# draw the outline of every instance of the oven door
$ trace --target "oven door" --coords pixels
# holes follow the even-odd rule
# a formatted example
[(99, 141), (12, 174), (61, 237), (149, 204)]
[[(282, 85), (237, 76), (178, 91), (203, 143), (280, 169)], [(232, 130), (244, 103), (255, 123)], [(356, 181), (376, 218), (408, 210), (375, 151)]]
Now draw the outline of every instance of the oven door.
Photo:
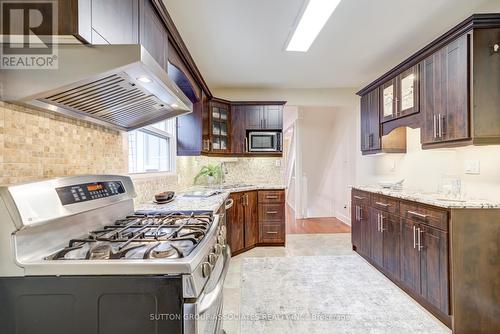
[(280, 151), (281, 142), (280, 141), (280, 133), (276, 132), (249, 132), (249, 152), (271, 152)]
[(226, 246), (222, 254), (219, 258), (214, 268), (209, 280), (200, 296), (196, 301), (184, 303), (184, 334), (218, 334), (222, 333), (223, 291), (223, 287), (231, 256), (229, 246)]

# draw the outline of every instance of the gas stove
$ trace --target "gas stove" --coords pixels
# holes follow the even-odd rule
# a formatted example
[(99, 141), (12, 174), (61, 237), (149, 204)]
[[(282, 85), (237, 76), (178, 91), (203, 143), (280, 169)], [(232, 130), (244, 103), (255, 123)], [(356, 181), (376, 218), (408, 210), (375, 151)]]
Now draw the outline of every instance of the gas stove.
[(207, 234), (213, 221), (212, 213), (199, 214), (178, 212), (167, 214), (134, 215), (118, 220), (113, 225), (106, 225), (96, 230), (92, 231), (84, 238), (71, 239), (66, 247), (45, 258), (47, 260), (112, 260), (135, 259), (175, 259), (187, 257), (196, 247)]
[[(52, 304), (53, 317), (60, 319), (80, 319), (61, 324), (57, 328), (70, 327), (64, 332), (81, 333), (99, 332), (88, 327), (97, 323), (95, 318), (99, 310), (131, 307), (128, 313), (109, 313), (102, 319), (114, 327), (126, 322), (129, 331), (147, 333), (156, 333), (159, 327), (166, 333), (217, 333), (221, 332), (222, 289), (231, 256), (229, 247), (226, 243), (225, 204), (216, 212), (185, 211), (181, 212), (149, 211), (134, 211), (135, 190), (130, 177), (113, 175), (88, 175), (49, 180), (0, 188), (0, 299), (8, 312), (0, 313), (0, 321), (7, 324), (7, 333), (25, 333), (14, 328), (27, 326), (26, 320), (16, 323), (17, 319), (33, 319), (33, 328), (26, 332), (54, 333), (50, 316), (33, 318), (32, 314), (46, 314), (48, 302)], [(150, 317), (162, 310), (181, 315), (176, 321), (151, 326)], [(129, 313), (142, 315), (134, 322), (129, 322)], [(80, 309), (88, 309), (87, 313), (70, 313)]]

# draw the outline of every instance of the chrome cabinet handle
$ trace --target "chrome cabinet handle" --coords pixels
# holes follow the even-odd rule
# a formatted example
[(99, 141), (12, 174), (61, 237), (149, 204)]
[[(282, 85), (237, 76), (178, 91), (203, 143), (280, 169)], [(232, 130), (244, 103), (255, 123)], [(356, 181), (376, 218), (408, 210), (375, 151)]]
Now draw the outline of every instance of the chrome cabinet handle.
[(377, 231), (380, 231), (380, 214), (377, 214)]
[(382, 215), (380, 215), (380, 232), (382, 232), (386, 230), (384, 227), (384, 221), (385, 217)]
[(249, 138), (245, 137), (245, 141), (244, 146), (245, 146), (244, 148), (244, 152), (247, 152), (248, 150), (248, 139)]
[(279, 212), (275, 211), (268, 211), (265, 213), (270, 214), (276, 214)]
[(355, 206), (355, 220), (359, 220), (358, 207), (359, 206)]
[(375, 203), (375, 204), (381, 206), (386, 207), (390, 206), (390, 205), (386, 203), (376, 202)]
[(417, 235), (418, 249), (419, 253), (423, 248), (423, 247), (421, 243), (421, 234), (424, 232), (419, 228), (417, 228)]
[(362, 209), (363, 208), (359, 207), (359, 219), (360, 221), (363, 220)]
[(407, 211), (408, 214), (424, 219), (426, 219), (428, 216), (427, 215), (412, 211)]
[(279, 233), (275, 231), (269, 232), (269, 231), (265, 233), (270, 234), (277, 234)]
[(359, 200), (363, 200), (366, 198), (358, 196), (355, 195), (354, 198)]
[(278, 196), (272, 195), (274, 196), (268, 195), (267, 194), (266, 199), (278, 199)]
[(437, 129), (437, 121), (436, 117), (437, 117), (434, 113), (433, 118), (433, 131), (434, 139), (437, 139), (438, 138)]
[(439, 114), (438, 119), (438, 137), (441, 138), (443, 137), (442, 119), (442, 115), (440, 114)]
[(415, 250), (416, 247), (416, 227), (414, 224), (413, 229), (413, 246)]

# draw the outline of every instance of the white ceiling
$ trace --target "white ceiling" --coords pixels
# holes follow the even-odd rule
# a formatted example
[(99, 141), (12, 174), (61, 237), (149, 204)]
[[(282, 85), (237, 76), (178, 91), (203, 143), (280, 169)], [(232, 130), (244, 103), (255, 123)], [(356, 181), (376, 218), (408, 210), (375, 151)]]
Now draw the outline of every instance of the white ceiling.
[(164, 0), (165, 5), (206, 81), (211, 88), (231, 87), (266, 88), (317, 88), (360, 87), (370, 82), (473, 13), (500, 11), (500, 0), (343, 0), (331, 17), (320, 34), (307, 53), (292, 53), (284, 51), (286, 42), (305, 0)]

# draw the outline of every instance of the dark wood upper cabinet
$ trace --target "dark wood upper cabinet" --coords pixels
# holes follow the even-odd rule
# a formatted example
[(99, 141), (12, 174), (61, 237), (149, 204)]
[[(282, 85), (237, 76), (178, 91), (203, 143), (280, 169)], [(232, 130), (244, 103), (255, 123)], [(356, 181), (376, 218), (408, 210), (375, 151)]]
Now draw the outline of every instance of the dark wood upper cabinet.
[(380, 136), (379, 113), (379, 89), (377, 88), (361, 97), (361, 147), (362, 151), (380, 150)]
[(381, 122), (388, 121), (419, 112), (419, 66), (416, 65), (398, 75), (381, 86), (380, 91), (381, 107), (380, 118)]
[(469, 92), (469, 41), (470, 35), (467, 34), (450, 43), (424, 60), (421, 64), (422, 71), (421, 80), (421, 107), (423, 115), (422, 143), (427, 144), (461, 140), (470, 138), (469, 123), (469, 104), (468, 100)]
[(283, 126), (283, 105), (246, 105), (246, 128), (250, 130), (282, 130)]
[(246, 126), (245, 128), (247, 114), (245, 106), (237, 105), (233, 105), (231, 109), (231, 153), (239, 155), (240, 154), (244, 154), (247, 152), (246, 137)]
[(92, 0), (91, 7), (91, 15), (92, 37), (92, 44), (138, 44), (138, 26), (139, 0)]
[(140, 28), (140, 42), (144, 47), (158, 63), (163, 68), (167, 71), (168, 59), (168, 33), (165, 26), (151, 0), (140, 0), (140, 20), (139, 24)]
[[(387, 135), (394, 129), (404, 127), (421, 128), (421, 146), (425, 149), (471, 145), (500, 144), (500, 114), (497, 109), (500, 104), (500, 75), (500, 60), (498, 46), (500, 42), (500, 14), (475, 14), (459, 24), (358, 92), (362, 99), (361, 104), (362, 114), (367, 114), (367, 110), (371, 108), (367, 96), (378, 88), (380, 93), (380, 122), (382, 134)], [(382, 150), (370, 149), (369, 141), (371, 125), (362, 116), (361, 123), (362, 140), (361, 147), (364, 155), (382, 152), (392, 153), (384, 148), (384, 137), (382, 137)]]
[(231, 114), (229, 102), (217, 99), (218, 100), (210, 100), (208, 104), (207, 117), (209, 123), (206, 124), (208, 128), (203, 139), (203, 151), (209, 153), (231, 153), (230, 130), (231, 122), (230, 120)]
[(264, 106), (258, 105), (249, 105), (242, 107), (245, 109), (246, 117), (246, 129), (262, 129), (263, 127), (263, 120)]

